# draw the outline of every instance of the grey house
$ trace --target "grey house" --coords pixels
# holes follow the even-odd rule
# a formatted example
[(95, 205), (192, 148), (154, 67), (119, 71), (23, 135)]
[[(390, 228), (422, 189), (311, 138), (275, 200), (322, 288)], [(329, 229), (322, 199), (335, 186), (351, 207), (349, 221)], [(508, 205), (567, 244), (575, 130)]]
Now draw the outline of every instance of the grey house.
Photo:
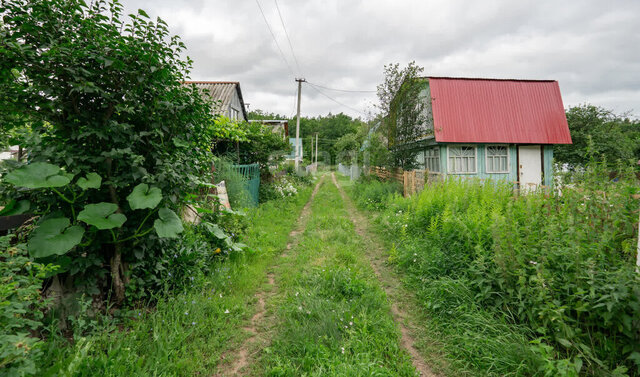
[(214, 104), (216, 114), (223, 115), (231, 119), (244, 121), (248, 120), (245, 106), (239, 82), (211, 81), (185, 81), (184, 84), (195, 84), (197, 88), (201, 90), (203, 94), (211, 98)]

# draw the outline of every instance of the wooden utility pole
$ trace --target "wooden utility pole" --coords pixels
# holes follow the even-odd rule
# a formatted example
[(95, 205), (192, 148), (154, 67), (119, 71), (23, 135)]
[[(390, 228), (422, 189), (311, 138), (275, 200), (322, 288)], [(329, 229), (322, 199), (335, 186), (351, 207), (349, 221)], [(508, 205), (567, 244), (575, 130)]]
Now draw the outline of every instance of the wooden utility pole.
[(315, 158), (316, 170), (317, 168), (318, 151), (318, 133), (316, 133), (316, 144), (315, 142), (316, 147), (315, 150), (316, 148), (316, 153)]
[(299, 133), (300, 129), (300, 113), (301, 91), (301, 87), (302, 83), (307, 81), (303, 78), (296, 78), (295, 81), (298, 82), (298, 88), (297, 109), (296, 132), (295, 155), (294, 153), (295, 163), (295, 168), (297, 174), (299, 166), (300, 150), (300, 137)]

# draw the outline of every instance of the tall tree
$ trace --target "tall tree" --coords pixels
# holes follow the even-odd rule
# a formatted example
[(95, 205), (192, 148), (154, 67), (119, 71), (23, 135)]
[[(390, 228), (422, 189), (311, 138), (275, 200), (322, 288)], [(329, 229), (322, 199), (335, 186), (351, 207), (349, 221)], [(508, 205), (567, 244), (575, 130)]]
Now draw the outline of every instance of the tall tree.
[(378, 106), (384, 120), (382, 129), (386, 132), (392, 159), (395, 165), (407, 169), (413, 168), (415, 164), (415, 152), (411, 147), (411, 143), (417, 139), (427, 135), (433, 131), (428, 129), (430, 115), (427, 110), (427, 100), (425, 96), (427, 84), (421, 76), (424, 69), (412, 61), (404, 68), (400, 68), (399, 63), (384, 65), (384, 82), (377, 87), (379, 102)]
[(607, 109), (592, 105), (586, 104), (569, 108), (566, 112), (567, 119), (573, 143), (572, 145), (557, 145), (554, 150), (554, 157), (557, 162), (566, 163), (571, 167), (584, 166), (588, 161), (591, 155), (598, 159), (606, 159), (607, 163), (613, 167), (620, 160), (628, 162), (640, 160), (640, 121), (630, 119), (626, 114), (619, 115)]

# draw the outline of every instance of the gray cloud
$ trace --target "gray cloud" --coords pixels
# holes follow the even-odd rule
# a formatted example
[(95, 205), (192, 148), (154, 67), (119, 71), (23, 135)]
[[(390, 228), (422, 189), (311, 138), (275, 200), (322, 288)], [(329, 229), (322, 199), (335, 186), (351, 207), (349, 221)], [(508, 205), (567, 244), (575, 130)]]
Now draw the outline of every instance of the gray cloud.
[[(640, 2), (633, 0), (595, 1), (524, 1), (490, 0), (479, 2), (456, 0), (399, 0), (395, 1), (373, 0), (282, 0), (278, 2), (300, 65), (299, 73), (291, 54), (273, 0), (259, 1), (294, 74), (285, 64), (266, 26), (255, 1), (214, 0), (182, 1), (122, 0), (127, 12), (143, 8), (153, 17), (159, 16), (169, 23), (172, 32), (181, 36), (188, 49), (187, 53), (194, 61), (192, 80), (236, 80), (241, 82), (244, 98), (252, 107), (288, 115), (294, 111), (295, 76), (303, 75), (311, 82), (340, 89), (373, 90), (382, 80), (383, 65), (394, 62), (405, 64), (413, 59), (425, 68), (425, 75), (514, 78), (555, 79), (559, 81), (566, 107), (588, 102), (607, 107), (619, 112), (630, 110), (640, 114), (640, 23)], [(356, 116), (361, 113), (337, 104), (306, 85), (303, 90), (302, 112), (309, 116), (341, 112)], [(375, 93), (342, 93), (323, 90), (328, 96), (361, 111), (370, 110), (376, 101)]]

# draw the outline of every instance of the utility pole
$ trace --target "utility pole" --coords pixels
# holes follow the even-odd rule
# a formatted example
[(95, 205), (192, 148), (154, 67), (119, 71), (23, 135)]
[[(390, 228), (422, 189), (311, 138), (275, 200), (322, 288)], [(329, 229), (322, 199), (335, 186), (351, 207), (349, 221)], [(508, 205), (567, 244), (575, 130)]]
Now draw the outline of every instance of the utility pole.
[(316, 169), (317, 169), (318, 150), (318, 133), (316, 133), (316, 149), (315, 147), (316, 151), (315, 159)]
[(298, 82), (298, 90), (297, 109), (296, 132), (295, 155), (295, 169), (297, 174), (299, 166), (300, 150), (300, 137), (299, 133), (300, 129), (300, 111), (301, 93), (301, 89), (302, 83), (307, 81), (303, 78), (296, 78), (295, 81)]

